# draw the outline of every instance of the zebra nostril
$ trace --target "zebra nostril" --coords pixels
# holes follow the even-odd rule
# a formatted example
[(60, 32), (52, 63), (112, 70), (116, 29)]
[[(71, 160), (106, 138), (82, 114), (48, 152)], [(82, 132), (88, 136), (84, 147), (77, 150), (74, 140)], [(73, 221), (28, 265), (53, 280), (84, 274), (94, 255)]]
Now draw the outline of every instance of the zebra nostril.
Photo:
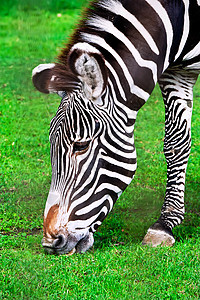
[(67, 243), (66, 242), (65, 236), (60, 234), (61, 235), (58, 235), (54, 241), (52, 246), (54, 247), (52, 248), (60, 248), (65, 247), (63, 246)]

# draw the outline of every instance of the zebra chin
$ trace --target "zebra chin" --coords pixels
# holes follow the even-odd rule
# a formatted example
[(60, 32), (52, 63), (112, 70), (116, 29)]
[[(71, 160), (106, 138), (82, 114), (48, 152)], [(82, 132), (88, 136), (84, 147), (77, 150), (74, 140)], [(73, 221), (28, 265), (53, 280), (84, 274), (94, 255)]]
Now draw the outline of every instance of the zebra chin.
[(92, 247), (94, 242), (93, 233), (89, 232), (87, 232), (84, 236), (83, 234), (77, 235), (67, 233), (59, 232), (57, 235), (50, 238), (44, 236), (42, 240), (42, 246), (43, 246), (46, 253), (51, 254), (64, 255), (62, 254), (71, 255), (75, 253), (81, 253), (85, 252)]

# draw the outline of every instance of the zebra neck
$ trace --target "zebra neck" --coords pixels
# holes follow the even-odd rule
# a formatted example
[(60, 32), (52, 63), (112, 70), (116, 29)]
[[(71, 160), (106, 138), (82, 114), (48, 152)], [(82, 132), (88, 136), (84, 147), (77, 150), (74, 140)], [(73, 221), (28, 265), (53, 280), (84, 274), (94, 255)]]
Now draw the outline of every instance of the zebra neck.
[[(125, 102), (128, 107), (134, 110), (138, 110), (147, 100), (164, 69), (169, 65), (170, 50), (172, 45), (173, 35), (172, 27), (166, 11), (159, 1), (151, 1), (147, 0), (139, 1), (139, 5), (132, 1), (124, 2), (113, 0), (101, 1), (97, 2), (92, 11), (88, 14), (84, 23), (78, 32), (78, 41), (86, 43), (97, 48), (104, 56), (110, 79), (116, 91), (119, 101)], [(166, 30), (169, 26), (170, 28), (166, 33)], [(142, 5), (143, 10), (138, 6)], [(165, 20), (161, 22), (161, 17)]]
[(125, 101), (128, 107), (137, 110), (145, 103), (152, 91), (157, 81), (170, 64), (178, 60), (182, 52), (189, 34), (189, 19), (188, 12), (189, 0), (173, 1), (145, 0), (139, 0), (135, 1), (131, 0), (103, 0), (99, 1), (95, 1), (91, 5), (79, 27), (75, 32), (68, 47), (64, 49), (58, 59), (65, 64), (71, 46), (73, 46), (75, 41), (87, 43), (98, 49), (104, 56), (110, 79), (114, 87), (118, 90), (117, 94), (120, 101)]

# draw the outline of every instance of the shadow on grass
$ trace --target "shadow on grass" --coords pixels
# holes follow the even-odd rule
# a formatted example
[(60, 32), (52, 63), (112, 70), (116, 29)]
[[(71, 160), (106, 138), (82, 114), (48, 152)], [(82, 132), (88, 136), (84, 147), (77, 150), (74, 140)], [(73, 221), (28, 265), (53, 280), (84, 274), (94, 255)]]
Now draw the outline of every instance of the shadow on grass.
[[(112, 212), (108, 216), (95, 234), (95, 238), (94, 249), (100, 249), (115, 246), (141, 242), (147, 230), (159, 217), (163, 201), (163, 192), (157, 191), (149, 188), (139, 187), (135, 181), (125, 191), (115, 205)], [(42, 236), (42, 218), (46, 197), (40, 193), (45, 190), (48, 179), (43, 182), (37, 183), (37, 190), (33, 183), (25, 188), (21, 185), (17, 191), (18, 195), (13, 195), (13, 191), (4, 195), (6, 199), (0, 204), (4, 206), (6, 213), (4, 223), (6, 227), (1, 229), (1, 233), (5, 236), (3, 239), (7, 245), (6, 237), (11, 241), (7, 244), (15, 248), (25, 247), (36, 249), (36, 251), (42, 251), (40, 240)], [(179, 226), (174, 229), (174, 234), (177, 241), (182, 241), (190, 239), (200, 234), (198, 205), (197, 196), (199, 192), (199, 187), (193, 184), (193, 188), (188, 190), (186, 194), (186, 214), (184, 222)], [(21, 201), (15, 201), (18, 197)]]
[(112, 212), (108, 216), (95, 235), (95, 247), (101, 247), (115, 245), (126, 243), (140, 243), (142, 240), (149, 226), (155, 222), (159, 216), (159, 212), (162, 205), (162, 195), (158, 192), (154, 190), (147, 188), (142, 188), (137, 186), (131, 185), (122, 195), (115, 205)]
[[(99, 229), (95, 234), (95, 248), (100, 248), (104, 247), (129, 243), (141, 243), (144, 236), (148, 228), (159, 218), (161, 209), (164, 199), (164, 193), (147, 188), (143, 188), (133, 185), (127, 188), (115, 205), (112, 212), (108, 216)], [(197, 194), (198, 196), (200, 189), (196, 183), (190, 191), (186, 193), (186, 211), (185, 218), (182, 224), (174, 228), (173, 232), (177, 242), (186, 240), (197, 237), (200, 233), (199, 220), (199, 207)]]

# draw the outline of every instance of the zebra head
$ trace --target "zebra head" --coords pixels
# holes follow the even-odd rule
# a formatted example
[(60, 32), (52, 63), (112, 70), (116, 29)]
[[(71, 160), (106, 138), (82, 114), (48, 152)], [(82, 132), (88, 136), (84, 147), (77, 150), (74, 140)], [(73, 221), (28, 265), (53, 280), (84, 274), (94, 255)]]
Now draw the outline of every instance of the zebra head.
[(52, 168), (52, 180), (44, 214), (44, 233), (42, 244), (49, 253), (55, 253), (59, 254), (68, 253), (72, 251), (83, 252), (89, 249), (93, 244), (93, 234), (111, 210), (115, 202), (121, 193), (132, 180), (136, 167), (136, 156), (133, 137), (133, 129), (135, 118), (133, 112), (117, 101), (117, 89), (112, 83), (106, 63), (100, 52), (96, 48), (85, 43), (78, 43), (69, 51), (67, 65), (51, 64), (40, 65), (33, 70), (33, 82), (37, 89), (44, 93), (56, 92), (63, 97), (57, 112), (50, 125), (51, 160)]

